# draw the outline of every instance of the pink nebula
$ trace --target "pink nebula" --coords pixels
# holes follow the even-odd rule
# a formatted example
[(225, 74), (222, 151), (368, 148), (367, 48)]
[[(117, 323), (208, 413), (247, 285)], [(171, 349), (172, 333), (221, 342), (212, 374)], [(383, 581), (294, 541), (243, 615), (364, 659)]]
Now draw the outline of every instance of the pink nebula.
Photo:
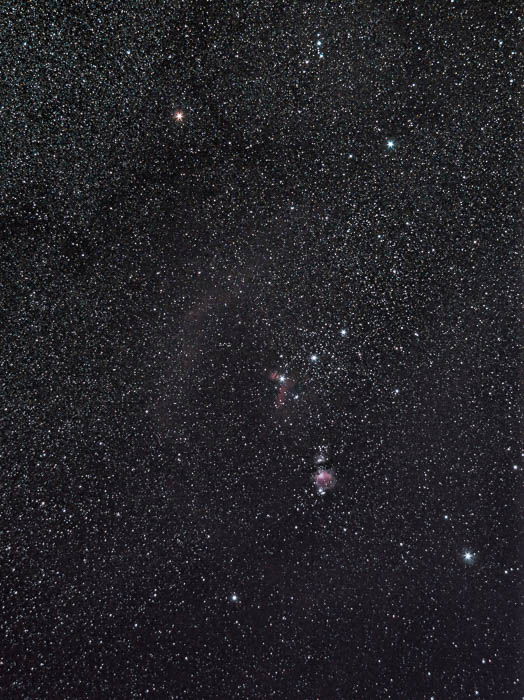
[(335, 482), (335, 478), (332, 472), (328, 470), (324, 469), (320, 469), (315, 475), (314, 481), (317, 488), (323, 490), (329, 489), (333, 487)]

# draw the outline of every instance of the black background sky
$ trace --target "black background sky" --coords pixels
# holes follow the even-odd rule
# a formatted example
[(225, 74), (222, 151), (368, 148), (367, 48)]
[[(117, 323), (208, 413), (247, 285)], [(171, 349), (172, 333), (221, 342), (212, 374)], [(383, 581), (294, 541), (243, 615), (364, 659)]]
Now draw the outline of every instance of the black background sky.
[[(452, 0), (429, 2), (135, 2), (5, 2), (1, 11), (1, 62), (3, 69), (1, 189), (1, 407), (2, 695), (7, 698), (390, 698), (404, 700), (522, 697), (518, 672), (518, 487), (520, 482), (518, 373), (519, 299), (516, 3)], [(337, 480), (325, 494), (313, 481), (322, 466)]]

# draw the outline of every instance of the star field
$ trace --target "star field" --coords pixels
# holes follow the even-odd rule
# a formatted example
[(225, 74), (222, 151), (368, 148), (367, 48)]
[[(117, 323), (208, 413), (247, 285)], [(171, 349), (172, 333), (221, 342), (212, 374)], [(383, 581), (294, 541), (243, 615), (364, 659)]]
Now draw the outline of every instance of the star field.
[(3, 8), (0, 44), (6, 81), (2, 106), (0, 289), (3, 343), (0, 364), (2, 628), (0, 691), (5, 698), (246, 698), (454, 700), (523, 697), (519, 665), (519, 492), (521, 469), (519, 373), (520, 289), (517, 3), (317, 1), (62, 3), (48, 0), (36, 3), (10, 2)]

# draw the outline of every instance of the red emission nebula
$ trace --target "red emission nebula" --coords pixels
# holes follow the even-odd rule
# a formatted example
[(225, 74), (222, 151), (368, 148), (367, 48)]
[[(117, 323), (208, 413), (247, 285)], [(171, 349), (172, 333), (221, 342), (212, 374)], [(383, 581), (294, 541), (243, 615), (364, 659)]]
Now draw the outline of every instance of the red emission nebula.
[(290, 390), (294, 387), (296, 383), (293, 379), (284, 376), (275, 371), (272, 371), (269, 376), (270, 379), (279, 383), (279, 387), (278, 392), (275, 399), (275, 406), (277, 409), (281, 407), (285, 404), (287, 396)]
[(320, 494), (323, 495), (325, 492), (334, 488), (336, 481), (334, 473), (330, 470), (323, 468), (319, 468), (314, 475), (313, 479), (315, 486)]

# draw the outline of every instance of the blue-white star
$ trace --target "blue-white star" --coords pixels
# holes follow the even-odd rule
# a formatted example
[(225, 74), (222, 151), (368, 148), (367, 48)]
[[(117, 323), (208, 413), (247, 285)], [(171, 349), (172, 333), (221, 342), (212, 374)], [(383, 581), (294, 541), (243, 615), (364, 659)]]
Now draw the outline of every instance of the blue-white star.
[(471, 565), (475, 563), (476, 559), (476, 554), (470, 550), (466, 550), (463, 554), (463, 559), (466, 564)]

